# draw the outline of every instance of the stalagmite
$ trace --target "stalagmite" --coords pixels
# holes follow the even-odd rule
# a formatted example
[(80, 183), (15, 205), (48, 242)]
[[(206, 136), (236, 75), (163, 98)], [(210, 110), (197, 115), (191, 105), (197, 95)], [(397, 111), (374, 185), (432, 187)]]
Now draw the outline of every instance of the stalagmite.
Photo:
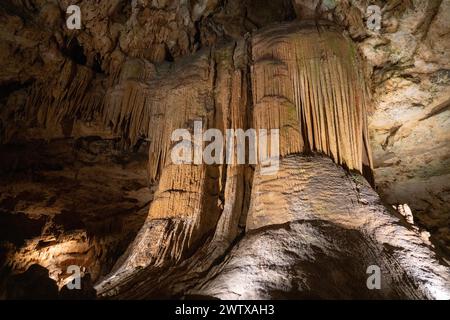
[[(224, 254), (239, 233), (239, 224), (245, 224), (248, 233), (243, 240), (244, 245), (266, 228), (276, 229), (291, 223), (293, 229), (305, 219), (318, 220), (354, 230), (368, 235), (369, 246), (355, 250), (367, 250), (367, 262), (355, 259), (356, 263), (374, 263), (374, 257), (382, 256), (382, 265), (390, 269), (389, 259), (399, 259), (401, 265), (392, 270), (394, 280), (388, 279), (390, 287), (379, 293), (379, 297), (437, 297), (438, 293), (430, 291), (427, 283), (418, 290), (407, 287), (397, 290), (396, 274), (404, 270), (413, 281), (423, 282), (427, 275), (419, 273), (413, 261), (405, 258), (408, 254), (399, 253), (385, 257), (379, 251), (383, 246), (392, 245), (392, 241), (383, 239), (382, 233), (389, 232), (389, 225), (396, 223), (370, 193), (367, 208), (361, 199), (363, 186), (345, 185), (331, 181), (333, 187), (319, 182), (326, 174), (350, 183), (343, 170), (320, 158), (316, 152), (329, 156), (337, 164), (364, 174), (364, 167), (371, 168), (372, 162), (368, 143), (367, 124), (368, 92), (358, 55), (350, 42), (333, 25), (304, 23), (282, 25), (259, 32), (250, 40), (253, 64), (251, 69), (253, 113), (247, 109), (245, 69), (234, 70), (230, 59), (222, 57), (230, 50), (216, 51), (214, 59), (215, 71), (215, 118), (208, 121), (219, 129), (255, 127), (259, 129), (280, 129), (280, 152), (282, 157), (306, 152), (314, 155), (309, 159), (290, 156), (276, 176), (262, 176), (257, 165), (251, 198), (246, 188), (247, 168), (236, 166), (163, 166), (157, 194), (151, 207), (147, 221), (137, 238), (117, 265), (119, 269), (96, 287), (100, 295), (122, 298), (153, 297), (168, 297), (183, 293), (186, 287), (194, 287), (188, 294), (222, 297), (237, 297), (230, 293), (244, 285), (243, 298), (266, 298), (275, 296), (270, 290), (285, 290), (289, 285), (267, 282), (255, 271), (255, 281), (244, 284), (238, 269), (236, 275), (237, 283), (229, 272), (237, 264), (247, 264), (231, 255), (220, 265), (214, 267), (214, 261)], [(448, 273), (430, 256), (428, 274), (442, 291), (448, 280)], [(325, 245), (324, 250), (335, 250), (335, 255), (350, 260), (336, 243), (327, 244), (326, 231), (309, 228), (305, 223), (305, 232), (322, 232), (324, 238), (317, 237), (317, 246)], [(429, 251), (418, 235), (399, 225), (395, 231), (416, 244), (407, 250)], [(215, 175), (208, 188), (213, 194), (206, 192), (201, 186), (212, 169)], [(302, 296), (322, 294), (308, 291), (308, 282), (305, 288), (299, 286), (297, 295)], [(222, 208), (213, 205), (218, 199), (213, 192), (223, 193), (225, 202)], [(213, 236), (193, 246), (193, 240), (213, 232)], [(283, 245), (282, 240), (270, 238), (274, 246)], [(233, 58), (248, 51), (236, 48)], [(209, 214), (209, 218), (199, 228), (198, 219), (204, 219)], [(203, 206), (209, 196), (212, 200), (208, 209)], [(248, 219), (246, 210), (247, 199), (251, 199)], [(315, 259), (314, 254), (308, 251), (305, 259)], [(362, 296), (371, 294), (358, 287)], [(209, 275), (201, 281), (202, 274), (209, 270)], [(167, 114), (165, 119), (172, 119), (175, 115)], [(338, 188), (347, 189), (345, 196)], [(251, 263), (247, 268), (259, 268)], [(380, 218), (383, 222), (370, 224)], [(197, 248), (194, 254), (191, 248)]]
[[(158, 140), (162, 130), (166, 130), (160, 139), (169, 139), (172, 131), (179, 128), (193, 129), (192, 125), (195, 119), (202, 119), (204, 127), (218, 128), (224, 132), (227, 128), (246, 128), (247, 114), (245, 110), (247, 106), (246, 57), (246, 44), (244, 41), (233, 46), (226, 46), (209, 55), (202, 53), (187, 63), (181, 68), (174, 66), (176, 70), (183, 70), (185, 75), (182, 87), (172, 84), (171, 74), (161, 79), (157, 91), (161, 90), (167, 94), (160, 101), (146, 104), (150, 110), (158, 103), (166, 107), (160, 109), (165, 121), (156, 120), (155, 125), (149, 127), (148, 137), (151, 141), (149, 167), (151, 178), (157, 178), (160, 171), (159, 184), (146, 221), (138, 236), (118, 262), (111, 275), (109, 280), (99, 285), (101, 291), (105, 290), (139, 268), (159, 268), (175, 265), (201, 245), (201, 241), (213, 235), (214, 242), (206, 253), (216, 257), (224, 252), (236, 236), (243, 204), (244, 168), (222, 165), (175, 165), (170, 162), (170, 140)], [(199, 94), (193, 99), (187, 99), (185, 103), (191, 103), (180, 109), (180, 104), (169, 104), (174, 95), (180, 101), (178, 95), (184, 86), (189, 90), (181, 91), (185, 96)], [(197, 76), (199, 67), (207, 68), (209, 77), (200, 80)], [(220, 204), (220, 197), (225, 197), (224, 208)], [(177, 73), (178, 80), (181, 73)]]
[[(367, 115), (370, 105), (370, 97), (361, 59), (352, 41), (334, 24), (322, 21), (305, 21), (280, 24), (262, 29), (239, 40), (200, 50), (190, 56), (154, 65), (141, 54), (125, 56), (110, 75), (96, 74), (90, 69), (65, 59), (59, 76), (54, 81), (36, 83), (29, 93), (24, 116), (28, 122), (51, 129), (68, 121), (99, 121), (119, 138), (123, 149), (137, 146), (145, 139), (148, 143), (148, 182), (156, 187), (145, 221), (134, 239), (109, 273), (96, 284), (99, 297), (128, 298), (157, 298), (197, 295), (224, 298), (350, 297), (415, 298), (431, 298), (448, 297), (449, 272), (415, 230), (404, 225), (385, 208), (362, 176), (372, 180), (373, 163), (369, 142)], [(177, 129), (186, 129), (193, 134), (195, 121), (201, 121), (204, 129), (216, 128), (223, 133), (228, 129), (275, 129), (280, 131), (280, 170), (271, 175), (262, 175), (262, 165), (212, 164), (174, 164), (170, 156), (173, 149), (172, 132)], [(363, 280), (367, 266), (378, 263), (392, 275), (385, 277), (386, 287), (380, 292), (369, 292)], [(166, 48), (161, 44), (153, 54), (162, 62)], [(128, 28), (139, 24), (138, 8), (133, 6), (133, 19)], [(356, 273), (357, 284), (348, 284)], [(405, 276), (406, 284), (399, 281)]]
[[(281, 160), (281, 168), (276, 177), (261, 175), (259, 168), (255, 172), (251, 201), (247, 222), (247, 235), (236, 245), (223, 262), (213, 268), (189, 293), (223, 299), (268, 299), (279, 298), (304, 299), (450, 299), (450, 271), (448, 267), (440, 263), (439, 259), (417, 230), (409, 226), (385, 207), (368, 183), (358, 173), (350, 174), (329, 159), (316, 154), (311, 156), (291, 155)], [(381, 288), (371, 291), (367, 285), (368, 273), (372, 265), (381, 268)]]
[[(360, 174), (348, 172), (325, 157), (318, 154), (307, 156), (295, 154), (282, 159), (279, 173), (275, 177), (261, 175), (260, 167), (256, 169), (247, 221), (247, 232), (224, 257), (220, 258), (209, 250), (214, 240), (199, 247), (195, 254), (176, 265), (168, 266), (166, 270), (151, 268), (136, 270), (129, 277), (122, 276), (116, 283), (114, 277), (96, 287), (100, 296), (121, 299), (152, 298), (165, 298), (183, 295), (187, 297), (212, 297), (222, 299), (271, 299), (278, 298), (303, 299), (449, 299), (450, 268), (440, 262), (438, 257), (416, 229), (403, 222), (400, 215), (396, 215), (382, 204), (377, 194)], [(381, 268), (381, 286), (379, 290), (370, 290), (367, 285), (368, 271), (373, 266)], [(215, 232), (220, 234), (223, 229), (219, 228)]]

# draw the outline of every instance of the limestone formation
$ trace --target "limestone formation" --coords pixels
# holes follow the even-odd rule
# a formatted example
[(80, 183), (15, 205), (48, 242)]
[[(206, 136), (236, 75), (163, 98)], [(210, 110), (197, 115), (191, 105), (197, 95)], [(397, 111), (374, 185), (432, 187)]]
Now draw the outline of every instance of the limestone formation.
[[(360, 175), (347, 173), (326, 158), (290, 156), (282, 160), (282, 166), (276, 178), (263, 176), (256, 172), (253, 184), (252, 201), (247, 220), (247, 233), (220, 265), (214, 267), (205, 279), (191, 293), (226, 299), (316, 298), (325, 299), (350, 298), (431, 299), (449, 299), (448, 285), (450, 278), (448, 267), (442, 266), (418, 233), (403, 223), (381, 204), (378, 196)], [(366, 290), (367, 270), (372, 265), (378, 265), (382, 271), (381, 290)]]
[[(41, 294), (27, 288), (47, 277), (47, 294), (54, 298), (78, 298), (67, 291), (68, 265), (80, 265), (88, 287), (84, 294), (92, 298), (91, 279), (99, 299), (127, 299), (201, 297), (228, 299), (343, 298), (450, 299), (448, 198), (450, 194), (448, 174), (449, 132), (449, 1), (374, 1), (382, 7), (381, 31), (371, 30), (367, 25), (367, 1), (251, 0), (78, 1), (82, 14), (82, 29), (70, 31), (65, 25), (65, 11), (71, 1), (8, 0), (0, 5), (0, 182), (0, 298), (11, 298)], [(175, 144), (171, 133), (180, 128), (194, 134), (194, 123), (200, 121), (205, 129), (216, 129), (224, 135), (227, 129), (279, 129), (279, 171), (264, 175), (264, 164), (227, 164), (225, 151), (219, 164), (173, 163), (171, 154)], [(381, 290), (370, 290), (367, 285), (367, 269), (373, 265), (382, 269)], [(268, 149), (277, 149), (272, 140)]]
[(317, 151), (328, 155), (337, 163), (362, 173), (364, 166), (372, 168), (370, 147), (368, 140), (367, 121), (366, 117), (369, 99), (364, 77), (356, 48), (332, 26), (316, 24), (298, 25), (288, 24), (262, 31), (253, 37), (252, 56), (254, 64), (252, 70), (254, 114), (254, 124), (256, 128), (279, 128), (281, 132), (281, 156), (310, 151)]

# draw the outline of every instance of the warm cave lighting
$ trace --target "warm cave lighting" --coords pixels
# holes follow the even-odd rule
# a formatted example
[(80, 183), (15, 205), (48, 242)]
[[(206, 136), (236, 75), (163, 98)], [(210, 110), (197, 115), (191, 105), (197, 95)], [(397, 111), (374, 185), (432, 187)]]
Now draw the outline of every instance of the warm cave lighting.
[(401, 204), (397, 206), (393, 206), (401, 215), (405, 217), (406, 220), (409, 224), (414, 225), (414, 219), (411, 208), (407, 205), (409, 204)]
[[(0, 0), (0, 300), (148, 300), (152, 311), (163, 311), (161, 319), (224, 316), (280, 317), (297, 311), (305, 300), (450, 300), (450, 0), (223, 0), (76, 0)], [(315, 307), (314, 312), (336, 309)]]

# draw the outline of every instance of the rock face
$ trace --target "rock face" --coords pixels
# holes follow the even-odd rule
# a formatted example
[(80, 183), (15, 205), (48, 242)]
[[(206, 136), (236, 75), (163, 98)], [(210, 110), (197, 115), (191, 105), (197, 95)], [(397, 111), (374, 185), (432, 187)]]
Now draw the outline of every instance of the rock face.
[(75, 140), (69, 139), (38, 144), (2, 147), (1, 194), (1, 263), (16, 272), (24, 272), (34, 263), (48, 269), (50, 275), (61, 288), (68, 276), (67, 269), (69, 265), (78, 265), (95, 280), (110, 269), (117, 258), (125, 249), (143, 223), (153, 192), (149, 187), (145, 178), (146, 152), (133, 154), (115, 150), (113, 141), (92, 138)]
[(415, 221), (431, 231), (436, 244), (448, 254), (449, 250), (448, 228), (450, 221), (448, 202), (449, 196), (449, 143), (449, 79), (448, 74), (450, 59), (448, 48), (450, 44), (448, 13), (450, 9), (450, 1), (405, 1), (406, 6), (399, 12), (400, 6), (390, 11), (388, 7), (383, 15), (383, 27), (380, 33), (371, 36), (359, 44), (369, 66), (373, 68), (374, 112), (369, 118), (369, 124), (374, 160), (374, 171), (378, 190), (385, 201), (390, 204), (407, 204), (412, 208)]
[[(199, 294), (225, 299), (317, 298), (324, 299), (380, 298), (401, 299), (431, 298), (446, 299), (450, 297), (448, 286), (450, 275), (448, 268), (440, 265), (418, 232), (406, 226), (382, 205), (378, 196), (361, 176), (348, 174), (328, 159), (320, 157), (289, 156), (281, 161), (280, 170), (276, 177), (262, 176), (256, 171), (253, 183), (252, 200), (247, 220), (247, 232), (219, 266), (213, 268), (204, 281), (193, 291)], [(382, 269), (381, 290), (367, 290), (367, 268), (376, 265)]]
[[(441, 264), (426, 241), (422, 239), (420, 233), (384, 207), (377, 195), (363, 177), (357, 174), (350, 174), (326, 158), (316, 155), (307, 157), (295, 155), (284, 158), (281, 162), (279, 173), (275, 176), (260, 176), (260, 169), (255, 172), (250, 207), (247, 219), (247, 231), (224, 257), (218, 260), (215, 254), (219, 248), (214, 238), (191, 257), (179, 265), (168, 268), (149, 268), (137, 270), (126, 275), (119, 273), (97, 287), (98, 293), (106, 297), (111, 296), (122, 299), (175, 297), (180, 295), (213, 297), (223, 299), (285, 299), (292, 298), (349, 299), (354, 298), (427, 299), (448, 299), (450, 295), (449, 287), (450, 275), (449, 268)], [(368, 290), (366, 270), (371, 266), (379, 266), (382, 271), (381, 290)]]
[[(1, 181), (0, 192), (0, 286), (3, 298), (20, 297), (23, 288), (10, 286), (16, 273), (30, 283), (36, 263), (43, 267), (60, 288), (68, 281), (67, 266), (80, 265), (86, 278), (95, 281), (99, 297), (154, 298), (198, 295), (222, 298), (450, 298), (449, 255), (448, 177), (449, 129), (448, 91), (449, 1), (390, 1), (382, 4), (381, 30), (372, 32), (366, 25), (367, 1), (212, 1), (80, 1), (83, 29), (67, 30), (64, 13), (70, 1), (10, 0), (0, 5), (1, 40), (0, 105)], [(271, 129), (280, 131), (278, 172), (263, 176), (263, 165), (209, 164), (174, 164), (172, 158), (174, 129), (185, 129), (195, 135), (195, 122), (201, 121), (203, 129)], [(376, 265), (382, 269), (382, 290), (368, 290), (366, 268)], [(408, 221), (384, 205), (372, 187), (380, 193), (382, 201), (404, 212), (409, 205)], [(414, 222), (431, 231), (431, 243), (425, 233)], [(268, 148), (277, 149), (274, 140)], [(62, 296), (73, 296), (63, 289)]]
[[(172, 262), (177, 262), (215, 228), (219, 217), (219, 195), (223, 194), (224, 207), (228, 204), (226, 166), (221, 167), (204, 165), (176, 165), (169, 160), (170, 133), (182, 126), (193, 127), (192, 120), (205, 118), (207, 127), (232, 128), (280, 129), (280, 155), (312, 151), (319, 151), (329, 155), (338, 163), (363, 172), (363, 166), (371, 167), (369, 151), (366, 118), (364, 77), (354, 71), (358, 69), (358, 58), (348, 40), (327, 24), (321, 25), (319, 31), (311, 24), (289, 24), (257, 34), (251, 45), (253, 65), (250, 75), (244, 70), (247, 50), (244, 42), (231, 49), (227, 47), (217, 51), (217, 58), (202, 54), (184, 67), (183, 87), (165, 87), (165, 82), (172, 83), (172, 74), (159, 80), (165, 92), (171, 92), (165, 98), (157, 99), (155, 105), (144, 97), (159, 97), (151, 92), (139, 91), (141, 99), (129, 99), (129, 93), (120, 89), (114, 105), (105, 107), (114, 110), (131, 109), (126, 115), (132, 131), (137, 131), (133, 112), (137, 112), (145, 117), (154, 110), (161, 118), (149, 116), (159, 122), (151, 125), (145, 134), (151, 139), (149, 168), (151, 180), (160, 176), (159, 184), (144, 227), (132, 245), (118, 271), (129, 271), (137, 267), (160, 267)], [(251, 77), (253, 97), (253, 119), (245, 123), (246, 89), (246, 77)], [(188, 96), (191, 103), (181, 115), (171, 112), (171, 99), (177, 99), (180, 94)], [(220, 62), (233, 73), (230, 77), (219, 68), (209, 69), (209, 65), (216, 65)], [(223, 103), (215, 92), (220, 90), (232, 100)], [(342, 83), (336, 89), (326, 85), (327, 81)], [(323, 42), (317, 43), (312, 40), (320, 31)], [(326, 39), (333, 39), (332, 51), (327, 50)], [(192, 76), (194, 69), (198, 75), (204, 69), (204, 79)], [(231, 223), (237, 225), (241, 213), (237, 212)], [(231, 86), (222, 85), (222, 79), (231, 79)], [(133, 84), (133, 88), (143, 90), (141, 85)], [(227, 53), (234, 60), (222, 58)], [(216, 88), (212, 76), (218, 79)]]

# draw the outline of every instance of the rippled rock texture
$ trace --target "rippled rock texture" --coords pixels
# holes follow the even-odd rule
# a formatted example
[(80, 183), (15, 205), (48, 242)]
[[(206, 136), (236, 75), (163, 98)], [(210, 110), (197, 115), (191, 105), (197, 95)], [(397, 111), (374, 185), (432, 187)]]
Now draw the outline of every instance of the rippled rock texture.
[[(137, 269), (129, 274), (118, 274), (97, 287), (98, 293), (104, 297), (127, 298), (189, 297), (198, 296), (231, 299), (353, 299), (357, 298), (376, 299), (448, 299), (450, 294), (448, 287), (450, 276), (449, 268), (445, 266), (433, 252), (432, 248), (417, 230), (405, 223), (400, 215), (385, 208), (378, 196), (363, 177), (357, 174), (350, 174), (328, 159), (317, 156), (289, 156), (282, 160), (279, 173), (275, 176), (264, 176), (257, 170), (254, 178), (246, 232), (237, 240), (232, 249), (219, 259), (215, 254), (220, 248), (214, 238), (189, 259), (175, 267)], [(368, 290), (366, 269), (374, 264), (382, 269), (381, 290)]]
[[(203, 296), (227, 299), (296, 298), (366, 298), (449, 299), (449, 268), (449, 138), (450, 2), (446, 0), (376, 2), (382, 9), (381, 30), (368, 30), (367, 1), (272, 0), (124, 1), (81, 0), (82, 30), (67, 30), (64, 13), (71, 1), (11, 0), (0, 3), (0, 183), (0, 289), (2, 298), (25, 298), (29, 289), (50, 276), (42, 294), (52, 298), (72, 296), (63, 286), (68, 282), (67, 266), (80, 265), (87, 286), (86, 297), (92, 297), (92, 282), (101, 298), (164, 298)], [(180, 127), (192, 131), (194, 122), (201, 119), (204, 129), (280, 129), (280, 171), (265, 177), (259, 165), (176, 165), (171, 162), (171, 133)], [(378, 264), (382, 271), (382, 290), (367, 290), (367, 267)], [(29, 298), (42, 293), (31, 292)]]

